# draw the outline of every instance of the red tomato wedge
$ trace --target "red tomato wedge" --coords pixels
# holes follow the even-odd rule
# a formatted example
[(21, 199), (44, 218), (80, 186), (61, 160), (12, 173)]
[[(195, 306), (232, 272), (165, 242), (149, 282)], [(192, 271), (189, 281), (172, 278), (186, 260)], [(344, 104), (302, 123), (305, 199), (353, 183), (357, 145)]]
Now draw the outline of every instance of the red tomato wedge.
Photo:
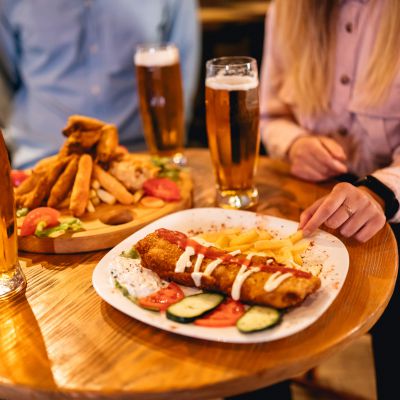
[(166, 201), (178, 201), (181, 197), (180, 190), (177, 184), (171, 180), (167, 178), (153, 178), (145, 181), (143, 185), (143, 189), (146, 195), (156, 197)]
[(176, 284), (171, 282), (167, 287), (163, 288), (156, 292), (146, 297), (138, 299), (138, 304), (144, 308), (152, 310), (164, 311), (171, 305), (179, 301), (185, 297), (183, 292), (181, 288)]
[(18, 187), (24, 180), (28, 178), (29, 175), (25, 172), (20, 170), (12, 170), (11, 173), (11, 177), (12, 183), (14, 187)]
[(39, 207), (29, 212), (26, 216), (23, 222), (21, 227), (20, 236), (26, 236), (30, 235), (34, 233), (38, 224), (43, 221), (46, 223), (46, 228), (57, 226), (59, 223), (58, 218), (60, 217), (60, 213), (58, 210), (48, 207)]
[(240, 302), (234, 300), (230, 298), (228, 298), (212, 312), (201, 318), (195, 320), (194, 323), (195, 325), (207, 327), (223, 327), (234, 326), (239, 318), (244, 314), (245, 310), (244, 305)]

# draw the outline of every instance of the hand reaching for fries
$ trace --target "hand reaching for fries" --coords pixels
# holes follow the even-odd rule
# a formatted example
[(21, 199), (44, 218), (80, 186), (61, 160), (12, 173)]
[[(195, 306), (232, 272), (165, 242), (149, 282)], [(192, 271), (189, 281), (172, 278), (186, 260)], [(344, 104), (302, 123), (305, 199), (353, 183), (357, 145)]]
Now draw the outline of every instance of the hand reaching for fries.
[(316, 201), (301, 214), (299, 227), (304, 229), (304, 234), (308, 236), (323, 224), (332, 229), (339, 229), (341, 234), (346, 237), (352, 237), (361, 242), (365, 242), (375, 235), (385, 224), (386, 220), (384, 212), (384, 202), (377, 195), (368, 189), (363, 187), (356, 187), (348, 183), (338, 183), (328, 195)]

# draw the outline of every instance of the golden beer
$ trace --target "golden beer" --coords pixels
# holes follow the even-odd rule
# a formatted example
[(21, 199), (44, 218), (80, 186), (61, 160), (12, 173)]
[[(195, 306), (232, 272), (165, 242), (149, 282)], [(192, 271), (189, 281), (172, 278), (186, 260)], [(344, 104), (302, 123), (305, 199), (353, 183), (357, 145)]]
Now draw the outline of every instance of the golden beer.
[(182, 82), (178, 49), (172, 45), (160, 47), (140, 47), (135, 54), (135, 62), (141, 114), (146, 142), (152, 154), (171, 157), (182, 153), (184, 141), (184, 110)]
[(26, 282), (19, 267), (17, 251), (17, 230), (15, 212), (15, 206), (13, 188), (10, 175), (10, 166), (7, 153), (6, 148), (1, 131), (0, 132), (0, 186), (1, 190), (0, 201), (0, 298), (9, 296), (25, 288)]
[(217, 202), (221, 207), (236, 208), (249, 208), (255, 205), (258, 199), (258, 194), (253, 182), (259, 149), (259, 109), (258, 80), (256, 72), (248, 75), (241, 72), (237, 74), (232, 71), (226, 75), (217, 69), (217, 73), (209, 75), (206, 79), (206, 117), (209, 146), (217, 180)]

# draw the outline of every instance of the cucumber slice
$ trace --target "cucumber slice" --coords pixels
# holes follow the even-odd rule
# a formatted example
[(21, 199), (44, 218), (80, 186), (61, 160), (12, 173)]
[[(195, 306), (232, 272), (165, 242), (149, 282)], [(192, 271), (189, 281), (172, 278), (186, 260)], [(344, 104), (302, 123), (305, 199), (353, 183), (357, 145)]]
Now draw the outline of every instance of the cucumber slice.
[(261, 331), (272, 327), (278, 324), (281, 320), (281, 312), (276, 309), (268, 307), (256, 306), (251, 306), (246, 312), (237, 322), (236, 325), (239, 331), (243, 333), (249, 333)]
[(216, 293), (201, 293), (186, 297), (180, 301), (168, 307), (166, 314), (167, 318), (176, 322), (183, 323), (189, 323), (218, 307), (224, 300), (226, 296)]

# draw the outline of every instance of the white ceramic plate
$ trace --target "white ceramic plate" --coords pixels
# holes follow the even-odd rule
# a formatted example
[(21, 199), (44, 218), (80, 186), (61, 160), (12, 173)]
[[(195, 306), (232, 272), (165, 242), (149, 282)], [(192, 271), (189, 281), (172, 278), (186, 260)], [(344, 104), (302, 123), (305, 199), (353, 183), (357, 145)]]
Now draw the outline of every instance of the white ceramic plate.
[[(218, 208), (199, 208), (177, 212), (162, 218), (148, 225), (127, 238), (107, 253), (100, 261), (94, 270), (92, 279), (93, 285), (98, 294), (109, 304), (124, 313), (138, 320), (150, 325), (173, 333), (207, 340), (236, 343), (246, 343), (265, 342), (283, 338), (298, 332), (313, 324), (329, 307), (338, 294), (345, 280), (348, 271), (349, 261), (348, 253), (343, 243), (332, 235), (322, 231), (318, 231), (313, 238), (314, 244), (310, 252), (324, 253), (323, 269), (320, 275), (321, 287), (317, 292), (310, 296), (299, 306), (286, 313), (281, 324), (271, 329), (256, 333), (242, 334), (235, 327), (219, 328), (200, 327), (193, 324), (181, 324), (168, 320), (163, 313), (148, 311), (136, 305), (125, 297), (116, 289), (112, 285), (108, 268), (111, 261), (124, 250), (128, 249), (142, 238), (160, 228), (176, 230), (193, 235), (193, 231), (202, 231), (224, 227), (237, 227), (250, 228), (257, 226), (275, 232), (280, 236), (288, 236), (296, 231), (298, 223), (293, 221), (244, 211), (226, 210)], [(184, 288), (187, 294), (196, 289)]]

